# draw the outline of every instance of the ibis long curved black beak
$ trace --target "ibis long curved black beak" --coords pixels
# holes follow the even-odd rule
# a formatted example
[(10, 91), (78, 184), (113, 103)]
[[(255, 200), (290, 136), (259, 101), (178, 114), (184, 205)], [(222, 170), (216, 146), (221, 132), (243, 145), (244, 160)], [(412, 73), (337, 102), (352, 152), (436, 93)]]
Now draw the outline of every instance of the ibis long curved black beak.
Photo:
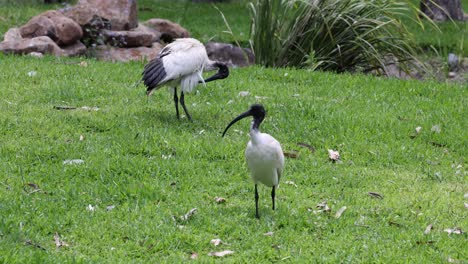
[(218, 67), (218, 72), (212, 76), (208, 78), (203, 81), (199, 81), (199, 83), (206, 82), (204, 83), (220, 79), (223, 79), (229, 76), (229, 69), (225, 64), (221, 63), (216, 63), (215, 66)]
[(251, 110), (249, 110), (245, 112), (236, 117), (235, 119), (230, 122), (224, 131), (222, 135), (223, 138), (225, 134), (230, 127), (235, 123), (242, 119), (247, 117), (252, 116), (252, 114)]

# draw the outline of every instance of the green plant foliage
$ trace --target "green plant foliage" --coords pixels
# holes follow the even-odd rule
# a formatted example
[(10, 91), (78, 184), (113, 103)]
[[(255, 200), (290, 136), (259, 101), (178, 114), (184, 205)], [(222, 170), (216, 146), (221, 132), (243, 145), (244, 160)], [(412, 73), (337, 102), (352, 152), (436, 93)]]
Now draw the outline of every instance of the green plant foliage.
[(404, 64), (415, 61), (414, 43), (410, 34), (396, 17), (407, 12), (405, 5), (389, 0), (370, 1), (354, 0), (327, 0), (321, 1), (287, 0), (276, 1), (270, 0), (259, 0), (251, 5), (253, 22), (251, 32), (251, 36), (256, 56), (257, 62), (263, 65), (275, 67), (281, 66), (309, 67), (340, 72), (347, 71), (366, 71), (378, 69), (384, 69), (387, 63), (397, 61)]

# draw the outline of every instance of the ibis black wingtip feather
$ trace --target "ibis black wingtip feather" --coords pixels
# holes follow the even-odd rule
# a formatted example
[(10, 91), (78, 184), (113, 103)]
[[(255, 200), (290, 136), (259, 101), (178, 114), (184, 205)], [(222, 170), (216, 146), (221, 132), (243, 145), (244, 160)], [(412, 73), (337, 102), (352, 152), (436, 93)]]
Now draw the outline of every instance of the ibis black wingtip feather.
[(159, 85), (163, 79), (167, 76), (162, 59), (158, 57), (151, 61), (146, 65), (144, 70), (142, 79), (144, 82), (145, 86), (147, 86), (148, 90), (150, 90)]

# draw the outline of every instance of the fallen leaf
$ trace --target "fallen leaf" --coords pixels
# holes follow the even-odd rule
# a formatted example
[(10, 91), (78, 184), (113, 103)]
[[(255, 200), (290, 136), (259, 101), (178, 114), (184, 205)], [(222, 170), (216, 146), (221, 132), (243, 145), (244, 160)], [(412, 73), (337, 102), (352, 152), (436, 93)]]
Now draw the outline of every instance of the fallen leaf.
[(417, 134), (419, 134), (422, 128), (423, 127), (419, 126), (415, 128), (416, 135)]
[(95, 211), (96, 210), (96, 206), (93, 206), (90, 204), (85, 208), (89, 211)]
[(78, 159), (70, 159), (68, 160), (64, 160), (63, 163), (65, 165), (69, 165), (80, 164), (84, 163), (84, 160)]
[(322, 202), (316, 205), (318, 206), (315, 206), (319, 209), (321, 210), (319, 211), (325, 212), (329, 212), (332, 210), (328, 207), (327, 202), (328, 201), (323, 201), (325, 202)]
[(432, 223), (431, 225), (430, 223), (426, 228), (424, 232), (425, 235), (428, 235), (432, 229), (433, 227)]
[(85, 61), (81, 61), (79, 64), (79, 66), (83, 67), (87, 67), (88, 65), (89, 64)]
[(368, 196), (369, 195), (374, 198), (381, 199), (383, 199), (383, 196), (381, 194), (374, 192), (368, 192)]
[(290, 151), (292, 152), (283, 152), (283, 155), (289, 158), (298, 158), (299, 156), (298, 152), (294, 151)]
[(249, 95), (250, 93), (247, 91), (243, 91), (239, 92), (238, 96), (243, 97), (245, 97)]
[(199, 135), (201, 135), (205, 133), (205, 130), (203, 128), (200, 132), (199, 130)]
[(340, 160), (340, 156), (339, 152), (334, 150), (328, 149), (329, 157), (332, 161), (336, 161)]
[(228, 105), (234, 103), (234, 100), (229, 100), (227, 103)]
[(342, 214), (347, 208), (348, 207), (344, 206), (342, 207), (336, 212), (335, 217), (336, 219), (340, 218)]
[(40, 249), (46, 251), (46, 249), (40, 245), (28, 239), (28, 240), (25, 241), (25, 245), (30, 245)]
[(84, 136), (82, 135), (80, 135), (79, 140), (79, 141), (83, 141), (84, 140)]
[(464, 205), (465, 209), (468, 209), (468, 203), (465, 202)]
[(194, 208), (189, 211), (189, 212), (182, 216), (180, 218), (185, 221), (192, 217), (194, 215), (197, 210), (197, 208)]
[(468, 193), (465, 193), (464, 196), (465, 199), (468, 199)]
[(445, 229), (443, 230), (449, 234), (449, 235), (452, 234), (461, 234), (464, 232), (460, 229), (462, 228), (457, 227), (456, 228), (450, 229)]
[(115, 207), (115, 205), (110, 205), (106, 207), (106, 210), (109, 211), (113, 210)]
[(255, 99), (258, 100), (264, 100), (269, 98), (265, 96), (264, 96), (255, 96)]
[(54, 109), (61, 110), (72, 110), (77, 109), (77, 107), (69, 106), (54, 106)]
[(197, 259), (198, 257), (198, 253), (194, 252), (192, 252), (190, 256), (190, 259)]
[(30, 77), (33, 77), (37, 75), (37, 72), (35, 71), (30, 71), (26, 74)]
[(82, 110), (91, 111), (98, 111), (99, 109), (98, 107), (94, 107), (85, 106), (81, 107)]
[(38, 58), (42, 58), (44, 56), (43, 53), (37, 52), (31, 52), (27, 55)]
[(296, 184), (292, 181), (286, 181), (283, 183), (290, 185), (291, 185), (297, 188), (298, 187), (297, 184)]
[(39, 189), (39, 186), (33, 183), (28, 183), (26, 184), (34, 189)]
[(306, 143), (298, 142), (297, 145), (302, 147), (306, 147), (307, 148), (313, 153), (315, 152), (315, 148), (312, 146)]
[(227, 255), (230, 255), (234, 253), (234, 251), (228, 250), (223, 250), (225, 251), (215, 252), (211, 252), (207, 255), (210, 256), (219, 257), (223, 257)]
[(217, 238), (215, 239), (213, 239), (209, 242), (215, 246), (217, 246), (221, 244), (230, 245), (226, 243), (221, 240), (222, 239)]
[(56, 232), (54, 236), (54, 240), (56, 247), (57, 248), (61, 247), (66, 246), (68, 247), (69, 245), (67, 243), (60, 239), (60, 237), (58, 233)]
[(439, 125), (433, 125), (431, 129), (431, 132), (438, 133), (442, 132), (441, 131), (441, 129)]
[(221, 203), (225, 203), (226, 201), (226, 199), (222, 197), (215, 197), (215, 199), (216, 203), (220, 204)]
[(266, 233), (262, 234), (265, 236), (273, 236), (274, 233), (271, 231)]

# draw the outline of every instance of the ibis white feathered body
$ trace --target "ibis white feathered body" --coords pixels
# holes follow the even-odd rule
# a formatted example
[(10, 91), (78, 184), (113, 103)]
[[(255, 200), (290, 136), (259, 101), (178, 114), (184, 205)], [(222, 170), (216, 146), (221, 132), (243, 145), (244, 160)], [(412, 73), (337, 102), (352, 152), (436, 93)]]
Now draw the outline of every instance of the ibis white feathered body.
[(241, 114), (231, 121), (223, 132), (223, 136), (232, 125), (240, 120), (249, 116), (253, 117), (249, 134), (251, 138), (247, 145), (245, 152), (246, 160), (251, 173), (251, 178), (253, 179), (255, 186), (255, 195), (256, 217), (259, 218), (258, 202), (259, 198), (257, 187), (259, 182), (269, 187), (272, 187), (271, 195), (272, 201), (272, 209), (275, 210), (275, 190), (279, 183), (282, 173), (284, 165), (284, 155), (280, 143), (270, 135), (259, 131), (259, 127), (261, 123), (265, 118), (266, 112), (263, 106), (258, 104), (254, 104), (249, 109), (249, 110)]
[[(147, 88), (147, 95), (150, 96), (155, 90), (159, 89), (166, 84), (174, 94), (174, 99), (176, 106), (177, 117), (179, 117), (178, 108), (178, 103), (177, 86), (181, 87), (181, 93), (180, 102), (189, 119), (191, 119), (185, 106), (184, 99), (184, 93), (191, 93), (198, 84), (225, 78), (229, 75), (229, 71), (226, 65), (220, 62), (210, 60), (203, 44), (197, 40), (192, 38), (180, 38), (165, 46), (160, 52), (157, 57), (150, 61), (145, 67), (143, 73), (143, 78), (144, 83)], [(209, 78), (204, 80), (202, 74), (205, 71), (215, 70), (217, 68), (219, 69), (217, 73)]]
[(269, 187), (278, 186), (284, 165), (284, 155), (280, 143), (269, 134), (259, 132), (258, 130), (252, 130), (250, 133), (251, 139), (247, 144), (245, 152), (246, 161), (251, 173), (251, 177), (255, 184), (261, 183)]

